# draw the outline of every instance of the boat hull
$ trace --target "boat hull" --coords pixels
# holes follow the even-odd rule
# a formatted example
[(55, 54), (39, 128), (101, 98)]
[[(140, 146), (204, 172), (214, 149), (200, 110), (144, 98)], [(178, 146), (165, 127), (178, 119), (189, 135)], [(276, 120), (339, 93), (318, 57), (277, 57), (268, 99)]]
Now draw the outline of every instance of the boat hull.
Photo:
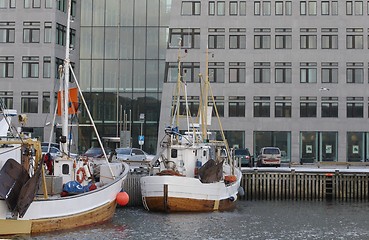
[(69, 216), (52, 218), (48, 218), (35, 220), (18, 220), (0, 219), (0, 235), (28, 234), (34, 234), (55, 231), (65, 230), (84, 226), (93, 225), (99, 223), (105, 222), (109, 220), (113, 217), (116, 207), (116, 202), (114, 201), (99, 207), (86, 212)]
[(41, 233), (46, 232), (63, 230), (100, 223), (110, 220), (113, 216), (116, 208), (116, 196), (121, 190), (128, 173), (129, 167), (127, 166), (123, 173), (110, 183), (89, 192), (71, 196), (63, 197), (54, 196), (47, 199), (37, 199), (32, 202), (23, 218), (12, 218), (5, 202), (2, 198), (0, 201), (0, 235), (25, 234)]
[(185, 198), (167, 197), (144, 197), (144, 201), (148, 210), (158, 212), (205, 212), (220, 211), (224, 211), (231, 210), (235, 208), (235, 202), (228, 199), (218, 200), (206, 200)]
[(147, 176), (141, 178), (141, 188), (143, 203), (145, 208), (150, 211), (175, 212), (200, 212), (223, 211), (234, 209), (241, 177), (239, 176), (236, 182), (227, 185), (222, 181), (214, 183), (201, 183), (198, 178), (193, 178), (177, 176)]

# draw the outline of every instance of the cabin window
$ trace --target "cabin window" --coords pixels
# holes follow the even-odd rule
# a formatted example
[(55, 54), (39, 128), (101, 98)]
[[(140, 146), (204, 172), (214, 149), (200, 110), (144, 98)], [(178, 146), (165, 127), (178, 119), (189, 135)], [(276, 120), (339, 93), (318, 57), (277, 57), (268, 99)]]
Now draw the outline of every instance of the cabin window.
[(172, 149), (171, 152), (171, 158), (177, 158), (177, 149)]
[(63, 164), (62, 167), (62, 174), (69, 174), (69, 165), (67, 164)]

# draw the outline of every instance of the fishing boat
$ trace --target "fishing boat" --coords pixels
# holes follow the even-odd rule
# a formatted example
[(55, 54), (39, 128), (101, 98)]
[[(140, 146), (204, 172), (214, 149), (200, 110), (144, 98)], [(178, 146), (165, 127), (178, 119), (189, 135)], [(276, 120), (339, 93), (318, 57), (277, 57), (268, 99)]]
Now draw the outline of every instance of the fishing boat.
[[(71, 158), (68, 153), (66, 137), (68, 133), (69, 81), (69, 70), (73, 74), (76, 83), (100, 144), (102, 144), (95, 126), (73, 71), (69, 63), (69, 50), (67, 46), (66, 57), (62, 69), (61, 86), (63, 99), (62, 104), (62, 130), (61, 149), (64, 154), (52, 160), (48, 154), (42, 156), (41, 142), (17, 130), (11, 125), (11, 118), (18, 114), (15, 110), (7, 110), (2, 104), (0, 108), (3, 118), (0, 122), (0, 236), (6, 235), (31, 234), (63, 230), (100, 223), (110, 220), (115, 212), (117, 200), (121, 199), (122, 187), (129, 171), (129, 166), (124, 163), (105, 162), (97, 165), (92, 161), (88, 159)], [(70, 1), (68, 1), (68, 22), (67, 29), (69, 29), (70, 19)], [(18, 115), (23, 126), (26, 116)], [(69, 41), (69, 31), (67, 31), (67, 44)], [(99, 171), (99, 176), (95, 175)]]
[[(143, 204), (146, 209), (150, 211), (173, 212), (204, 212), (229, 210), (235, 207), (235, 203), (240, 187), (240, 183), (242, 175), (231, 155), (222, 127), (209, 82), (208, 70), (206, 66), (206, 79), (200, 78), (200, 107), (196, 118), (192, 119), (187, 100), (187, 85), (181, 74), (181, 57), (179, 48), (178, 61), (178, 74), (175, 94), (173, 100), (171, 125), (165, 129), (165, 137), (160, 144), (161, 149), (152, 161), (149, 175), (141, 178), (141, 189)], [(208, 130), (213, 106), (220, 130), (221, 140), (216, 140), (215, 133)], [(184, 127), (180, 129), (179, 122), (184, 122)], [(212, 108), (208, 103), (209, 98), (212, 102)], [(185, 109), (179, 109), (185, 104)], [(185, 112), (184, 116), (179, 114)]]

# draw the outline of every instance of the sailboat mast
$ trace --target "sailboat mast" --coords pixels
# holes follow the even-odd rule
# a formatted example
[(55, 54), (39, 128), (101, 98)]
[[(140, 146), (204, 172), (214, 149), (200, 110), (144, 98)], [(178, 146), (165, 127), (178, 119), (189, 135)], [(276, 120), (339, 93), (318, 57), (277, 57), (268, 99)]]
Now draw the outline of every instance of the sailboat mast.
[[(70, 48), (70, 31), (71, 9), (71, 0), (68, 0), (67, 15), (67, 20), (66, 41), (66, 48), (64, 64), (64, 79), (60, 79), (62, 84), (64, 85), (64, 95), (62, 91), (60, 95), (63, 95), (62, 100), (62, 112), (62, 136), (65, 136), (67, 140), (69, 137), (68, 130), (68, 118), (69, 86), (69, 72), (70, 58), (69, 54)], [(65, 143), (61, 143), (62, 149), (65, 152), (69, 151), (68, 150), (67, 145), (67, 141)]]
[(204, 142), (207, 138), (207, 115), (208, 97), (208, 86), (209, 80), (208, 61), (208, 48), (206, 48), (206, 60), (205, 79), (203, 91), (201, 95), (202, 97), (202, 102), (201, 100), (202, 106), (199, 108), (202, 109), (201, 116), (201, 120), (202, 138)]

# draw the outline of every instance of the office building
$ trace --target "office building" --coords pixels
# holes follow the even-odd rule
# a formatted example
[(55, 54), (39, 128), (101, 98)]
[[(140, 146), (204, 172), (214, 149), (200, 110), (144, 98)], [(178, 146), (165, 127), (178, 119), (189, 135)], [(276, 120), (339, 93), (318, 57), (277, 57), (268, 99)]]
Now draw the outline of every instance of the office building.
[[(0, 0), (0, 97), (5, 108), (16, 109), (18, 113), (27, 115), (28, 121), (24, 126), (31, 132), (33, 137), (37, 137), (44, 141), (48, 141), (50, 134), (56, 102), (56, 94), (59, 89), (59, 66), (63, 64), (66, 48), (67, 4), (67, 0)], [(78, 36), (79, 26), (79, 4), (76, 0), (72, 0), (72, 15), (74, 20), (71, 24), (70, 55), (72, 65), (78, 75), (78, 57), (79, 40)], [(55, 122), (55, 132), (52, 139), (57, 138), (61, 131)]]

